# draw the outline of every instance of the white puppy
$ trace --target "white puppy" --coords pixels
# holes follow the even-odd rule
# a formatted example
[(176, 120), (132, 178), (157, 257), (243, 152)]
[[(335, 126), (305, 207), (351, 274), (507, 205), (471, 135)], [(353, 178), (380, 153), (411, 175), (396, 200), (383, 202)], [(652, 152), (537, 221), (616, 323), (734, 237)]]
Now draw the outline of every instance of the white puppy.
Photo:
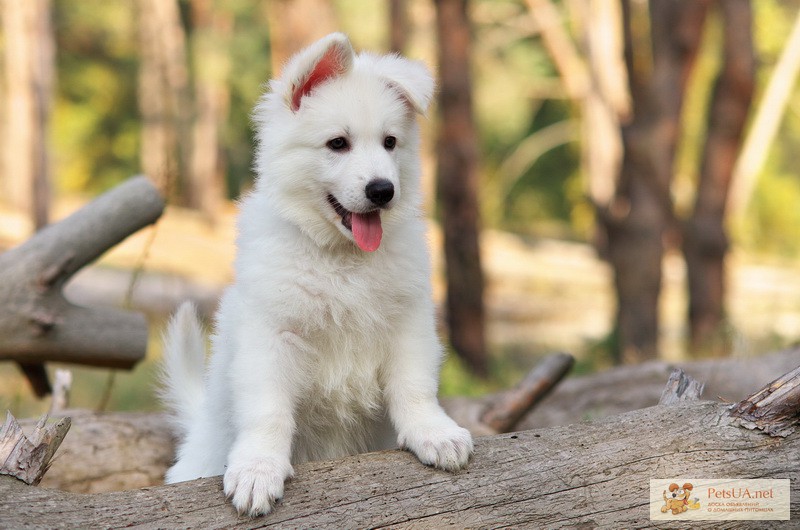
[(176, 464), (167, 472), (167, 483), (224, 474), (224, 490), (240, 513), (267, 514), (283, 493), (285, 480), (293, 474), (292, 464), (399, 446), (415, 453), (422, 463), (453, 471), (466, 466), (473, 448), (471, 435), (448, 417), (436, 400), (441, 347), (436, 334), (419, 183), (419, 136), (415, 114), (425, 112), (433, 93), (433, 80), (424, 65), (397, 56), (355, 55), (346, 36), (337, 33), (327, 36), (296, 55), (257, 106), (254, 117), (258, 127), (257, 180), (254, 191), (241, 202), (235, 283), (226, 290), (217, 314), (210, 361), (204, 375), (204, 335), (192, 305), (181, 306), (166, 332), (163, 399), (174, 413), (180, 438)]

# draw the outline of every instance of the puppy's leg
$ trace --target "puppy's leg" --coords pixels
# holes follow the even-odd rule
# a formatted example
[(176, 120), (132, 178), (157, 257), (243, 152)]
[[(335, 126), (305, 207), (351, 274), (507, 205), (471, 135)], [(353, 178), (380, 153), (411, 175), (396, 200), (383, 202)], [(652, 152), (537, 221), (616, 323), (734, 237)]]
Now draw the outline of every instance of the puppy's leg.
[(298, 391), (297, 378), (299, 369), (294, 343), (298, 339), (290, 333), (271, 332), (264, 329), (263, 322), (250, 321), (238, 326), (237, 345), (230, 368), (230, 386), (232, 394), (232, 407), (236, 436), (228, 458), (228, 466), (224, 476), (224, 490), (239, 513), (254, 516), (270, 512), (273, 506), (283, 495), (285, 480), (294, 474), (290, 461), (292, 438), (295, 430), (294, 411)]
[(384, 383), (390, 416), (398, 433), (398, 445), (415, 453), (422, 463), (451, 471), (457, 470), (466, 466), (473, 449), (472, 437), (467, 430), (457, 425), (442, 409), (437, 400), (439, 366), (441, 358), (441, 350), (433, 325), (432, 307), (423, 306), (409, 313), (398, 337), (397, 348), (391, 356)]

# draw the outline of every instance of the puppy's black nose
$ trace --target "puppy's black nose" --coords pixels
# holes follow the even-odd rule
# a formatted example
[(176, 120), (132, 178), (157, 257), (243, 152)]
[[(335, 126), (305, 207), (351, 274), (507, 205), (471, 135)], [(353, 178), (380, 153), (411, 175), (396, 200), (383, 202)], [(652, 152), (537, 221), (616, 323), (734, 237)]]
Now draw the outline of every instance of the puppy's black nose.
[(367, 183), (365, 190), (365, 195), (371, 202), (377, 206), (383, 206), (392, 200), (394, 193), (394, 186), (389, 180), (383, 179), (376, 179)]

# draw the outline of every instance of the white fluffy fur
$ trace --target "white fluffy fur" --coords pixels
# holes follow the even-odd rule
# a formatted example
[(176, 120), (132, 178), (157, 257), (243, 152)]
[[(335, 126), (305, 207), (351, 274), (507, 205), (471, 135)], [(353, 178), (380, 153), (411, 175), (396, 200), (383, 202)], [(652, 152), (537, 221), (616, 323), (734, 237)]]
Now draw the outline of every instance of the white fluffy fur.
[[(293, 474), (292, 464), (400, 446), (414, 452), (423, 463), (448, 470), (464, 468), (473, 449), (470, 434), (450, 419), (436, 401), (441, 350), (435, 330), (424, 222), (420, 210), (418, 129), (414, 112), (424, 112), (432, 96), (433, 82), (424, 65), (395, 56), (355, 55), (345, 35), (333, 34), (305, 49), (289, 62), (281, 79), (273, 81), (254, 112), (258, 129), (257, 182), (254, 191), (241, 202), (235, 283), (225, 291), (216, 319), (211, 358), (202, 381), (204, 354), (202, 329), (191, 305), (180, 308), (165, 334), (164, 401), (176, 416), (181, 437), (175, 465), (167, 472), (167, 483), (224, 474), (224, 488), (239, 513), (266, 514), (283, 494), (283, 482)], [(365, 212), (372, 208), (363, 191), (372, 178), (385, 178), (394, 184), (395, 196), (382, 212), (383, 239), (377, 252), (361, 251), (326, 198), (331, 193), (350, 211)], [(303, 96), (298, 110), (292, 108), (292, 96), (326, 54), (336, 54), (342, 70)], [(351, 147), (347, 152), (334, 152), (325, 145), (335, 137), (347, 137)], [(395, 149), (383, 148), (386, 135), (397, 137)]]

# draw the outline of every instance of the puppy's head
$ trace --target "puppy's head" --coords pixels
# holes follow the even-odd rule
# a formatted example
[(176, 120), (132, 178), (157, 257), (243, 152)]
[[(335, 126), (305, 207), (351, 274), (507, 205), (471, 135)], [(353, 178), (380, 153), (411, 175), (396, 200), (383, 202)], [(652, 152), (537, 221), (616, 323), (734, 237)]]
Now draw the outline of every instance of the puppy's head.
[(282, 216), (294, 223), (320, 245), (354, 244), (363, 251), (371, 252), (380, 248), (386, 229), (388, 238), (393, 225), (416, 215), (420, 203), (417, 115), (425, 112), (433, 94), (433, 80), (423, 64), (394, 55), (378, 56), (366, 53), (355, 55), (346, 35), (335, 33), (316, 42), (293, 57), (256, 108), (259, 146), (257, 158), (258, 190), (268, 195)]

